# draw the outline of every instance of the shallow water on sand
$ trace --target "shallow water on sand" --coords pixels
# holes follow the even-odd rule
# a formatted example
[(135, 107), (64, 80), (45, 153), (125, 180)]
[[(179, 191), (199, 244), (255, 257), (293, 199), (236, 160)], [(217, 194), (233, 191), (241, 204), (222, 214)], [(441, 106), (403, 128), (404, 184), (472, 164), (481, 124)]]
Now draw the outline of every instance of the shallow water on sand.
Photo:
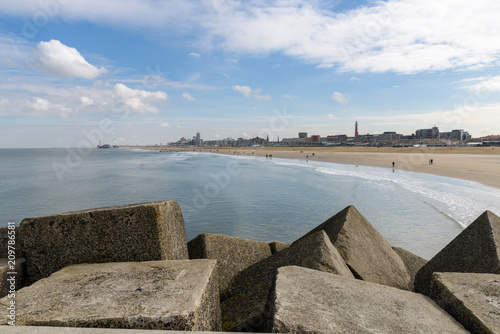
[(382, 168), (368, 167), (257, 157), (229, 156), (194, 152), (180, 153), (115, 149), (105, 150), (93, 150), (84, 156), (65, 149), (7, 150), (1, 149), (0, 154), (0, 200), (1, 226), (6, 226), (8, 221), (19, 223), (23, 218), (89, 208), (172, 199), (176, 200), (182, 208), (188, 241), (201, 233), (219, 233), (265, 241), (292, 242), (348, 205), (353, 204), (379, 231), (394, 246), (402, 247), (425, 258), (430, 258), (450, 241), (486, 209), (500, 215), (500, 190), (468, 181)]

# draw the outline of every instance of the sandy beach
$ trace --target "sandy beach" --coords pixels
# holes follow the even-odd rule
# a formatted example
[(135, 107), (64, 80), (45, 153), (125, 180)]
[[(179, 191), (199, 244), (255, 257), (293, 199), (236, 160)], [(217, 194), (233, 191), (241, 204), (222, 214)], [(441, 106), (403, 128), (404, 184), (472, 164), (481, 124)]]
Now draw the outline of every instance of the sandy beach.
[[(190, 151), (209, 152), (223, 154), (265, 156), (270, 154), (274, 158), (296, 159), (358, 165), (392, 168), (392, 162), (396, 163), (394, 168), (413, 172), (426, 173), (478, 182), (484, 185), (500, 189), (500, 147), (420, 147), (398, 148), (350, 147), (276, 147), (208, 148), (190, 147), (182, 148), (152, 147), (142, 147), (140, 148), (167, 151)], [(428, 163), (431, 158), (433, 163)]]

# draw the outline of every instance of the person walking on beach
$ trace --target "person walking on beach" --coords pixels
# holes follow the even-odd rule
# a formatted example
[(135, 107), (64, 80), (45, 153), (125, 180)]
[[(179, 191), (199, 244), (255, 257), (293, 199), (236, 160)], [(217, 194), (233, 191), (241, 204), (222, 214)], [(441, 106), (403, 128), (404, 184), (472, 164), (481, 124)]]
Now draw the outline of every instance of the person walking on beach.
[(394, 169), (395, 166), (395, 162), (393, 160), (392, 165)]

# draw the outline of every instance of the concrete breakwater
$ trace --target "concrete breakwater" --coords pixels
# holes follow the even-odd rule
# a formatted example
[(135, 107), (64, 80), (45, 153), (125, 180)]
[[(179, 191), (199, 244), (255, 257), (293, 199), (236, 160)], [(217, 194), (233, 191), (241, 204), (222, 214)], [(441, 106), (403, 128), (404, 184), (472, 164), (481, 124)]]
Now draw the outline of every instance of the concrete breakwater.
[(128, 330), (199, 331), (308, 333), (500, 333), (500, 218), (487, 210), (429, 262), (403, 249), (391, 246), (354, 206), (347, 207), (290, 245), (278, 242), (268, 243), (221, 235), (203, 234), (187, 243), (181, 209), (174, 200), (79, 211), (26, 219), (19, 226), (0, 229), (1, 258), (0, 280), (0, 333), (74, 333), (100, 333), (119, 334)]

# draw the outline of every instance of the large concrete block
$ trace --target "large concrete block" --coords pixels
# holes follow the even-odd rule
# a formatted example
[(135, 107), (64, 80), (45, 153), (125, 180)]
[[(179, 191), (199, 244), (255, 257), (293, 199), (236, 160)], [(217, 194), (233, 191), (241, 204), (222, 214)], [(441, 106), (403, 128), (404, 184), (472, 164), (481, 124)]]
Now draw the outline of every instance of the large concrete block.
[(398, 289), (364, 281), (347, 279), (341, 276), (298, 267), (284, 267), (279, 269), (268, 302), (264, 332), (285, 333), (380, 333), (388, 334), (417, 333), (455, 334), (467, 332), (464, 328), (426, 296)]
[(27, 219), (23, 220), (20, 226), (20, 241), (27, 264), (27, 272), (29, 284), (39, 280), (68, 265), (83, 263), (123, 262), (132, 261), (171, 260), (188, 258), (187, 246), (184, 225), (180, 207), (175, 201), (156, 202), (78, 211)]
[[(220, 330), (220, 307), (215, 260), (172, 260), (165, 261), (131, 262), (71, 265), (67, 267), (18, 291), (16, 297), (16, 325), (31, 326), (85, 327), (178, 330)], [(0, 309), (8, 306), (9, 298), (0, 299)], [(1, 323), (6, 325), (7, 319), (1, 318)]]
[(14, 260), (10, 260), (7, 258), (3, 258), (5, 259), (0, 259), (0, 298), (12, 293), (20, 289), (24, 286), (25, 280), (25, 258), (17, 258)]
[(339, 274), (354, 279), (354, 277), (329, 239), (322, 230), (293, 244), (289, 247), (249, 267), (238, 274), (231, 283), (226, 296), (223, 296), (221, 307), (222, 313), (222, 329), (232, 331), (250, 331), (259, 330), (263, 320), (263, 314), (270, 289), (277, 269), (283, 266), (294, 265), (301, 266), (334, 274)]
[(219, 275), (219, 291), (223, 294), (230, 282), (234, 277), (238, 273), (249, 266), (271, 255), (271, 251), (269, 245), (263, 242), (222, 235), (208, 234), (201, 234), (188, 243), (189, 259), (217, 259)]
[(276, 241), (274, 242), (269, 243), (269, 245), (271, 249), (272, 254), (274, 254), (284, 249), (289, 247), (291, 245), (283, 242)]
[(416, 255), (402, 248), (398, 247), (393, 247), (393, 250), (397, 253), (404, 263), (410, 277), (410, 286), (411, 290), (413, 289), (416, 273), (429, 261)]
[(410, 288), (410, 277), (404, 264), (400, 257), (394, 251), (389, 243), (361, 214), (354, 206), (349, 206), (338, 213), (305, 235), (306, 236), (322, 230), (326, 232), (332, 243), (337, 249), (355, 276), (363, 280), (407, 290)]
[(474, 333), (500, 333), (500, 275), (490, 274), (448, 273), (434, 273), (431, 281), (430, 296), (434, 301), (456, 319), (467, 329)]
[(18, 236), (18, 232), (19, 228), (11, 224), (11, 228), (7, 227), (0, 228), (0, 258), (7, 258), (9, 254), (8, 252), (9, 240), (11, 240), (11, 247), (13, 241), (17, 257), (21, 257), (21, 252), (18, 241), (19, 241)]
[(416, 276), (414, 291), (425, 294), (429, 294), (430, 284), (433, 272), (487, 273), (500, 274), (500, 218), (491, 212), (487, 211), (481, 215), (444, 248), (419, 270)]
[[(0, 333), (19, 334), (186, 334), (186, 331), (174, 331), (152, 330), (134, 330), (132, 331), (128, 329), (108, 329), (86, 328), (62, 327), (26, 326), (0, 326)], [(209, 334), (222, 333), (224, 332), (204, 331), (203, 332), (197, 331), (191, 333), (204, 334)], [(230, 334), (227, 331), (223, 333)]]

